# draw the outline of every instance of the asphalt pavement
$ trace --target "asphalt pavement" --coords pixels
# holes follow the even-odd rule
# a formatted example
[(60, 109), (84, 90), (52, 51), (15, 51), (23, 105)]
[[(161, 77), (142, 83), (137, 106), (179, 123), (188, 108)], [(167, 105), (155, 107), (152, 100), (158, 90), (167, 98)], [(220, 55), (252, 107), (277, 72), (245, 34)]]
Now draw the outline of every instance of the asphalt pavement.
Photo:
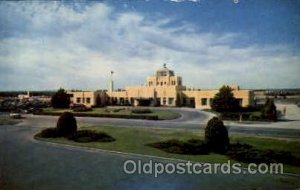
[[(293, 183), (298, 177), (294, 177), (282, 175), (268, 175), (254, 174), (256, 175), (242, 174), (238, 175), (232, 174), (169, 174), (165, 173), (156, 178), (152, 175), (148, 174), (126, 174), (123, 170), (123, 165), (126, 160), (141, 160), (144, 164), (150, 161), (162, 163), (177, 163), (180, 161), (145, 156), (110, 152), (94, 149), (61, 145), (37, 141), (32, 136), (43, 128), (55, 126), (58, 117), (48, 116), (25, 115), (22, 123), (12, 126), (8, 125), (0, 126), (0, 186), (3, 180), (13, 184), (19, 189), (55, 190), (59, 189), (70, 190), (82, 189), (86, 190), (103, 189), (223, 189), (293, 189), (300, 188)], [(183, 116), (175, 120), (163, 121), (157, 121), (99, 118), (77, 118), (79, 126), (93, 126), (102, 125), (136, 127), (178, 128), (188, 130), (203, 130), (208, 119), (212, 117), (212, 114), (195, 110), (183, 109), (179, 111)], [(293, 137), (298, 138), (300, 135), (298, 129), (289, 129), (261, 127), (252, 127), (232, 124), (232, 126), (228, 126), (230, 134), (246, 134), (287, 137)]]

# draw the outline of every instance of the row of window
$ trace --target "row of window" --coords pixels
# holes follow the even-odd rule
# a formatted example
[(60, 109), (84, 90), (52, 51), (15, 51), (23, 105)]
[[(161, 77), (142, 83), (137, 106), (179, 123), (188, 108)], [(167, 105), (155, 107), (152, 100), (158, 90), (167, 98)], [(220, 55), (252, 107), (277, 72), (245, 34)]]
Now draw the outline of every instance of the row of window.
[[(161, 85), (159, 86), (167, 85), (167, 82), (157, 82), (156, 85), (158, 86)], [(171, 85), (176, 85), (176, 81), (171, 81)], [(149, 86), (152, 86), (153, 84), (153, 82), (149, 82)], [(178, 81), (178, 85), (181, 85), (181, 81)]]
[[(83, 98), (77, 97), (76, 99), (76, 103), (81, 104), (79, 103), (85, 103), (90, 104), (91, 102), (91, 98), (87, 97), (89, 98)], [(82, 101), (83, 102), (81, 102), (81, 101)]]
[[(166, 105), (168, 99), (168, 105), (173, 105), (174, 103), (174, 98), (170, 97), (172, 98), (164, 98), (166, 97), (162, 98), (162, 102), (161, 102), (161, 98), (157, 98), (157, 101), (163, 103), (162, 104), (162, 105)], [(76, 99), (76, 103), (80, 104), (81, 103), (85, 103), (90, 104), (91, 102), (91, 98), (87, 97), (89, 98), (83, 98), (77, 97)], [(212, 98), (201, 98), (201, 104), (202, 106), (206, 106), (212, 102)], [(238, 99), (240, 105), (242, 105), (242, 99)], [(125, 99), (121, 98), (121, 102), (125, 101), (123, 100)], [(128, 101), (127, 98), (126, 100)], [(133, 101), (132, 99), (131, 101)]]
[(163, 99), (162, 97), (162, 101), (161, 103), (161, 98), (157, 98), (157, 101), (161, 104), (163, 105), (167, 105), (167, 99), (168, 101), (168, 105), (174, 105), (174, 101), (175, 99), (171, 97), (172, 98), (168, 98), (164, 97)]
[[(205, 106), (209, 104), (208, 103), (212, 104), (210, 103), (212, 103), (212, 98), (207, 99), (209, 98), (201, 98), (201, 105)], [(242, 105), (243, 100), (241, 99), (237, 99), (239, 103), (239, 105), (243, 106)], [(209, 102), (208, 101), (209, 99)]]

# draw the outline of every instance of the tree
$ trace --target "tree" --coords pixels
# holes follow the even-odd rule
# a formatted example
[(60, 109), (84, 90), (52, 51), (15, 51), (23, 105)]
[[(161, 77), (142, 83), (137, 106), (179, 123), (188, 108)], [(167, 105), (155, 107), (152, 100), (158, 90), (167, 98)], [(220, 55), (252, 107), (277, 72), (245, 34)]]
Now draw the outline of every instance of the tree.
[(57, 108), (69, 108), (70, 102), (70, 97), (66, 92), (64, 89), (60, 88), (52, 97), (51, 99), (51, 103), (52, 107)]
[(218, 117), (213, 117), (213, 118), (209, 120), (205, 129), (205, 141), (211, 150), (212, 151), (222, 153), (226, 151), (229, 145), (229, 140), (227, 128), (224, 126), (223, 121), (217, 118)]
[(74, 113), (68, 112), (64, 112), (59, 118), (57, 122), (57, 131), (60, 136), (68, 136), (74, 134), (77, 130), (77, 123), (75, 118), (73, 114)]
[(175, 103), (177, 107), (180, 107), (181, 105), (181, 98), (179, 92), (178, 94), (177, 92), (176, 97)]
[(238, 111), (240, 110), (240, 106), (238, 101), (234, 96), (232, 92), (233, 90), (228, 86), (223, 86), (218, 90), (220, 91), (216, 94), (212, 100), (211, 106), (212, 110), (219, 112), (233, 112)]
[(102, 101), (100, 96), (101, 95), (97, 94), (96, 99), (96, 106), (98, 107), (102, 107), (103, 105), (102, 106)]
[(276, 107), (274, 103), (273, 99), (271, 99), (267, 98), (264, 106), (262, 109), (261, 113), (263, 118), (265, 118), (273, 121), (277, 121), (277, 112)]

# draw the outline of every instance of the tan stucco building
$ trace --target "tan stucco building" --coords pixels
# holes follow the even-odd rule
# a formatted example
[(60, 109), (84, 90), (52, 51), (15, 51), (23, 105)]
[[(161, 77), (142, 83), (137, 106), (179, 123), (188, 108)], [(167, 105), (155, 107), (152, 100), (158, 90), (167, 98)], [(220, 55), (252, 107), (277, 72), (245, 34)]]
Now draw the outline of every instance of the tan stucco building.
[[(214, 96), (219, 90), (199, 90), (189, 89), (184, 86), (181, 76), (176, 76), (175, 73), (164, 65), (164, 67), (156, 72), (154, 76), (148, 77), (145, 86), (129, 86), (122, 90), (115, 91), (113, 88), (113, 82), (112, 77), (109, 82), (109, 92), (104, 91), (100, 92), (94, 91), (68, 92), (72, 95), (71, 102), (75, 104), (83, 104), (90, 107), (92, 106), (107, 105), (115, 105), (154, 106), (185, 106), (194, 107), (198, 109), (209, 109), (211, 101)], [(249, 105), (253, 105), (253, 92), (249, 90), (241, 90), (238, 85), (229, 85), (233, 90), (233, 94), (239, 101), (242, 106), (245, 107)]]

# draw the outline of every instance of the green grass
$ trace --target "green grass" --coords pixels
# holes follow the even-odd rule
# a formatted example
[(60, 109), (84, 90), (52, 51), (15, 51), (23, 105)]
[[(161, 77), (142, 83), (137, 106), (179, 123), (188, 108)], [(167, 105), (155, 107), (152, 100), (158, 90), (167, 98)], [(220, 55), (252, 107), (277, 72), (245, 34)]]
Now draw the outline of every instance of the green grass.
[(14, 125), (20, 122), (19, 120), (8, 118), (0, 118), (0, 125)]
[[(100, 143), (96, 142), (86, 143), (79, 143), (65, 139), (66, 138), (44, 139), (39, 138), (37, 139), (48, 141), (65, 144), (95, 148), (99, 148), (99, 149), (116, 151), (148, 155), (194, 161), (213, 163), (226, 163), (229, 159), (227, 156), (218, 154), (200, 155), (189, 155), (173, 154), (145, 145), (147, 144), (170, 139), (187, 140), (193, 138), (203, 139), (203, 133), (187, 131), (181, 129), (173, 130), (168, 129), (138, 128), (118, 127), (103, 126), (99, 127), (83, 127), (80, 129), (85, 129), (105, 132), (117, 140), (109, 143)], [(300, 157), (300, 140), (282, 140), (266, 138), (262, 138), (239, 136), (234, 136), (230, 138), (232, 143), (238, 142), (250, 144), (259, 149), (270, 149), (278, 151), (290, 151), (295, 157)], [(298, 167), (284, 165), (284, 172), (300, 173), (300, 168)]]
[[(92, 111), (82, 112), (77, 112), (77, 113), (96, 114), (102, 114), (121, 115), (152, 115), (156, 116), (157, 115), (159, 120), (168, 120), (175, 119), (180, 117), (180, 115), (178, 112), (170, 110), (151, 109), (152, 113), (148, 113), (140, 114), (131, 113), (131, 109), (136, 109), (134, 108), (93, 108), (93, 110)], [(47, 108), (43, 110), (46, 112), (61, 113), (62, 113), (66, 111), (73, 111), (69, 109), (61, 109)]]
[(231, 142), (235, 142), (246, 143), (251, 145), (257, 148), (262, 150), (269, 149), (276, 151), (286, 151), (290, 152), (295, 156), (299, 158), (300, 158), (300, 140), (279, 139), (265, 138), (259, 138), (240, 136), (241, 137), (236, 136), (232, 136), (234, 137), (231, 137)]

